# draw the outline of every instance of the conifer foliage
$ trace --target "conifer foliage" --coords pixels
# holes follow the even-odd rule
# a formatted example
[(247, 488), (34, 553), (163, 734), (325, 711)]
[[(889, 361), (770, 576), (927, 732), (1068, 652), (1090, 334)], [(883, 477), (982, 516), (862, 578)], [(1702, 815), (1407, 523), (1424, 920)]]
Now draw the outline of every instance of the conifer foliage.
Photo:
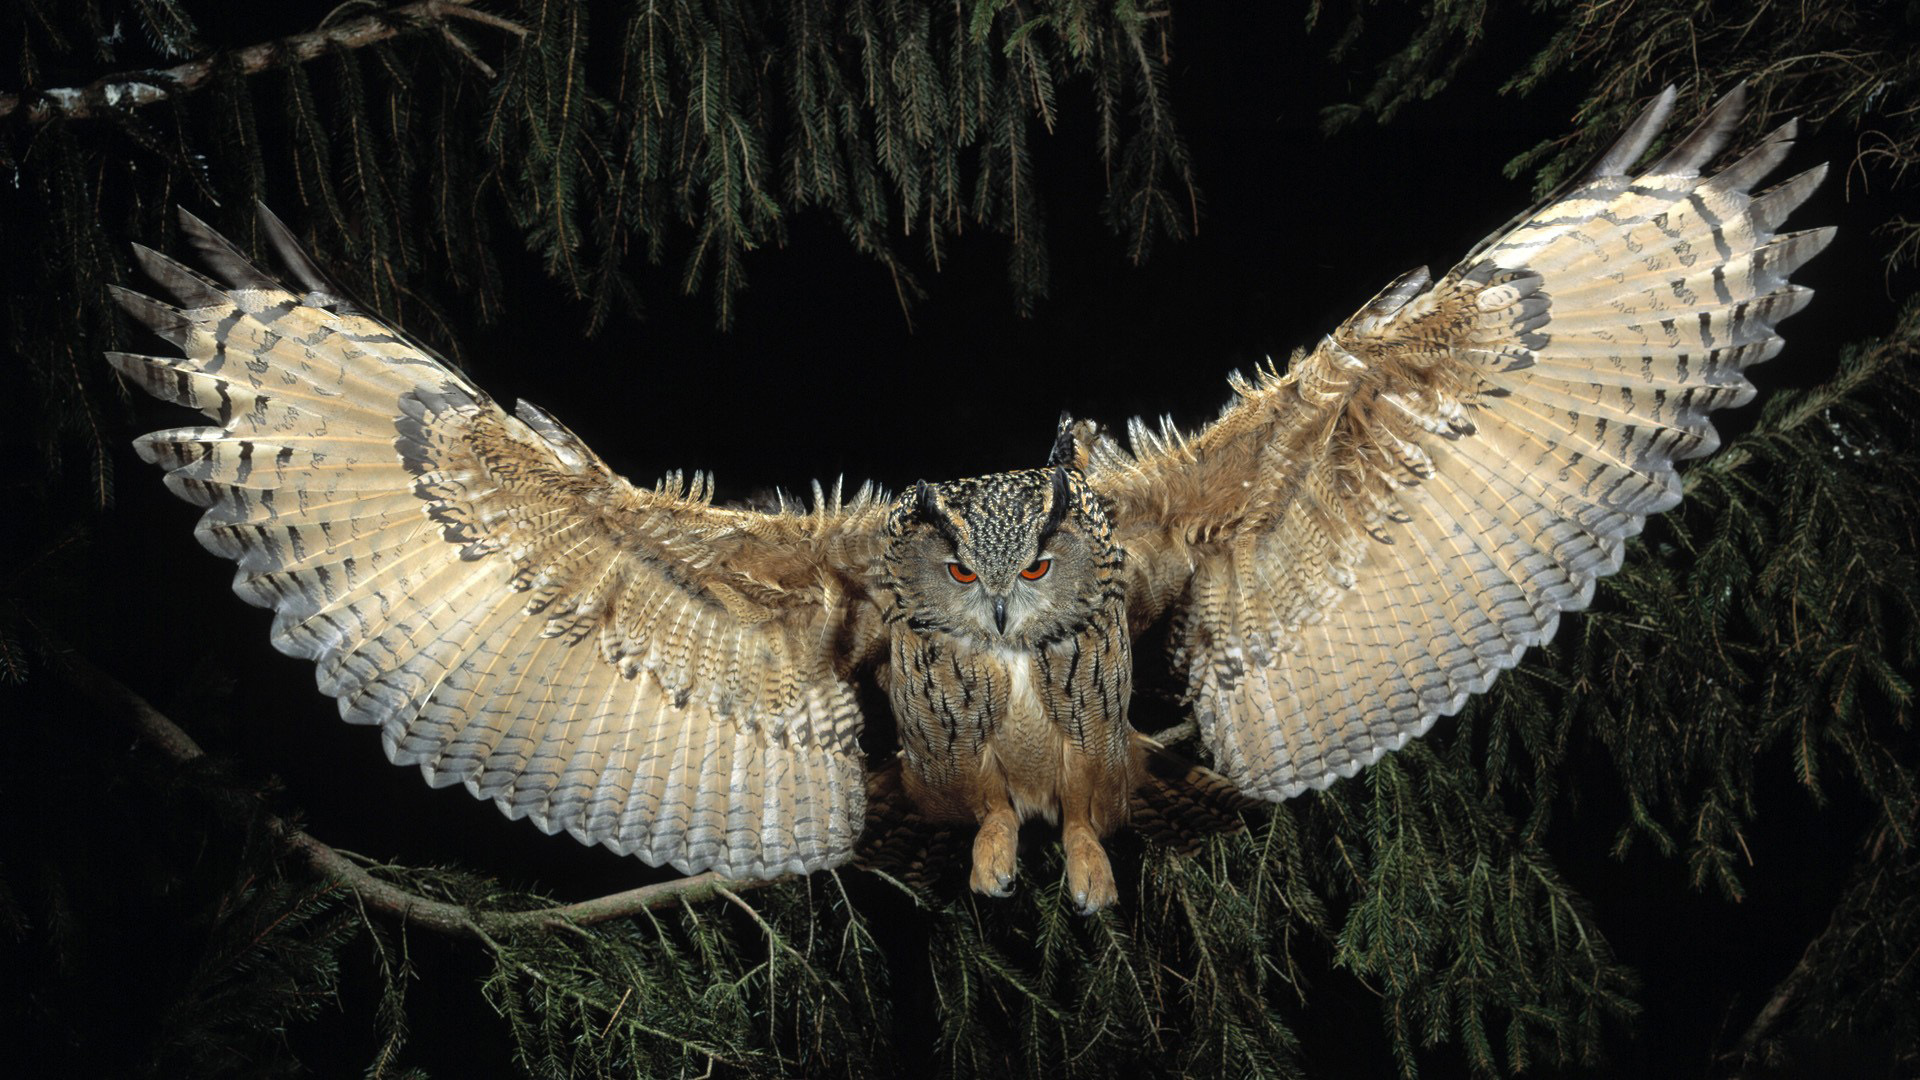
[[(0, 723), (21, 766), (0, 773), (0, 907), (9, 1017), (62, 1072), (296, 1075), (349, 1051), (370, 1076), (423, 1076), (457, 1024), (530, 1076), (1119, 1075), (1301, 1076), (1371, 1068), (1483, 1075), (1604, 1067), (1631, 1053), (1655, 997), (1615, 944), (1621, 889), (1729, 911), (1782, 879), (1756, 863), (1750, 839), (1793, 818), (1846, 867), (1809, 926), (1763, 946), (1783, 958), (1694, 1043), (1689, 1070), (1732, 1073), (1860, 1047), (1882, 1072), (1920, 1065), (1920, 750), (1911, 725), (1920, 650), (1920, 301), (1850, 343), (1793, 340), (1834, 372), (1817, 386), (1770, 393), (1751, 428), (1689, 473), (1682, 508), (1653, 524), (1593, 606), (1459, 717), (1352, 780), (1282, 805), (1191, 854), (1118, 840), (1123, 902), (1095, 918), (1072, 915), (1055, 852), (1028, 858), (1014, 899), (975, 898), (958, 870), (923, 882), (852, 868), (767, 885), (665, 882), (604, 904), (573, 906), (466, 869), (384, 864), (335, 851), (300, 829), (297, 800), (203, 756), (179, 728), (229, 735), (246, 724), (216, 671), (191, 669), (163, 688), (119, 686), (113, 656), (74, 657), (91, 532), (162, 527), (114, 518), (111, 448), (130, 433), (102, 352), (134, 343), (103, 290), (132, 276), (127, 241), (168, 248), (172, 206), (187, 203), (246, 244), (256, 197), (298, 224), (370, 306), (452, 351), (452, 323), (514, 320), (509, 263), (531, 257), (581, 335), (637, 317), (643, 279), (704, 297), (722, 328), (742, 311), (757, 252), (817, 218), (885, 273), (908, 319), (966, 229), (992, 231), (1005, 254), (1005, 303), (1029, 311), (1048, 296), (1049, 140), (1091, 138), (1116, 259), (1137, 261), (1195, 228), (1201, 183), (1177, 124), (1178, 9), (1132, 0), (446, 0), (275, 11), (216, 0), (21, 0), (0, 17), (0, 222), (14, 503), (0, 562), (0, 672), (22, 704)], [(1916, 30), (1890, 7), (1836, 4), (1749, 25), (1692, 2), (1540, 4), (1532, 52), (1488, 49), (1509, 3), (1445, 0), (1395, 13), (1404, 44), (1360, 19), (1391, 4), (1309, 12), (1347, 27), (1328, 48), (1383, 60), (1329, 126), (1389, 117), (1479, 63), (1514, 67), (1513, 90), (1578, 79), (1592, 122), (1512, 164), (1547, 185), (1665, 81), (1702, 103), (1743, 76), (1755, 80), (1754, 132), (1794, 114), (1863, 134), (1849, 173), (1896, 191), (1915, 153)], [(1889, 199), (1876, 244), (1892, 290), (1909, 289), (1914, 227)], [(152, 614), (182, 655), (192, 619)]]
[[(1034, 145), (1059, 123), (1062, 87), (1083, 83), (1099, 151), (1111, 175), (1103, 212), (1135, 261), (1190, 230), (1199, 194), (1165, 91), (1166, 10), (1087, 2), (925, 4), (908, 0), (723, 0), (624, 4), (532, 0), (490, 15), (464, 0), (340, 5), (319, 22), (261, 41), (262, 20), (243, 4), (201, 12), (186, 0), (116, 4), (28, 0), (6, 15), (24, 87), (1, 98), (0, 169), (15, 171), (9, 251), (59, 281), (55, 306), (9, 291), (10, 344), (50, 396), (48, 450), (86, 448), (100, 499), (108, 486), (97, 400), (104, 378), (82, 353), (121, 332), (95, 299), (130, 270), (122, 237), (165, 238), (171, 205), (184, 199), (220, 207), (214, 222), (255, 243), (246, 208), (257, 198), (296, 208), (371, 305), (430, 336), (452, 296), (493, 318), (502, 304), (497, 245), (524, 242), (572, 295), (588, 300), (588, 333), (631, 308), (636, 267), (665, 264), (687, 292), (709, 294), (721, 327), (733, 319), (752, 250), (782, 243), (793, 215), (817, 210), (890, 273), (906, 316), (922, 288), (918, 265), (939, 269), (951, 237), (971, 226), (1005, 235), (1011, 300), (1025, 310), (1047, 293), (1048, 259)], [(75, 87), (48, 81), (88, 62), (106, 72)], [(503, 207), (519, 236), (496, 236), (488, 211)], [(62, 330), (90, 326), (85, 342)]]

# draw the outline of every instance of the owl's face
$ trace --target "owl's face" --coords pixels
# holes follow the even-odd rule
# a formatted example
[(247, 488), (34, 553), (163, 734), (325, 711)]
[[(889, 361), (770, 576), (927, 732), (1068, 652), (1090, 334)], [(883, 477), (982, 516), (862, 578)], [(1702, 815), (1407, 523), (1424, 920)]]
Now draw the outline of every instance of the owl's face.
[(915, 486), (896, 507), (887, 565), (901, 614), (917, 629), (939, 631), (965, 637), (984, 647), (1030, 649), (1078, 632), (1087, 624), (1103, 599), (1114, 559), (1106, 544), (1105, 519), (1097, 501), (1088, 497), (1078, 473), (1057, 467)]

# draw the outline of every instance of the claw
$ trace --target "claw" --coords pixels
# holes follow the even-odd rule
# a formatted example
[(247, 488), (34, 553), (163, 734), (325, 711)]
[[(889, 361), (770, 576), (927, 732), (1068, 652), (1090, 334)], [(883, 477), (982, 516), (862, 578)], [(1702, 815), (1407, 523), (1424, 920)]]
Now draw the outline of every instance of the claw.
[(1017, 868), (1017, 824), (1010, 811), (1006, 816), (991, 815), (981, 826), (974, 843), (970, 884), (973, 891), (989, 896), (1004, 897), (1011, 895)]
[(1081, 915), (1093, 915), (1117, 901), (1117, 888), (1104, 847), (1091, 829), (1070, 829), (1062, 836), (1066, 855), (1066, 871), (1068, 891), (1073, 898)]

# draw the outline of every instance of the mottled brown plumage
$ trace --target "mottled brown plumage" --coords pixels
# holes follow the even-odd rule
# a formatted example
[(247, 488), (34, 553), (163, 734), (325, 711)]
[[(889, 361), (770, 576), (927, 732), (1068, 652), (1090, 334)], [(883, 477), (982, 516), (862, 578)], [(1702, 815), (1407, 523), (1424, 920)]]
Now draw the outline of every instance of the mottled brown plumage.
[(1103, 505), (1080, 471), (1061, 466), (918, 487), (889, 517), (885, 578), (890, 644), (888, 686), (902, 745), (901, 765), (905, 791), (931, 818), (979, 822), (971, 884), (980, 891), (1004, 896), (1013, 880), (1019, 823), (1036, 815), (1061, 824), (1071, 893), (1084, 909), (1104, 906), (1114, 900), (1114, 884), (1100, 840), (1124, 822), (1138, 773), (1126, 711), (1132, 690), (1132, 656), (1121, 577), (1123, 561)]
[[(1101, 839), (1127, 822), (1178, 835), (1180, 819), (1230, 826), (1241, 793), (1276, 801), (1351, 774), (1455, 710), (1589, 599), (1647, 516), (1679, 500), (1674, 463), (1715, 448), (1707, 413), (1753, 396), (1742, 370), (1780, 350), (1775, 324), (1808, 301), (1786, 275), (1826, 245), (1832, 230), (1775, 233), (1825, 170), (1749, 195), (1792, 145), (1791, 124), (1711, 178), (1699, 174), (1734, 128), (1739, 90), (1642, 174), (1628, 175), (1672, 109), (1670, 90), (1587, 173), (1433, 281), (1424, 269), (1403, 276), (1308, 353), (1244, 381), (1220, 419), (1195, 435), (1133, 427), (1130, 450), (1089, 422), (1064, 421), (1048, 467), (846, 498), (817, 492), (811, 510), (714, 507), (705, 478), (634, 488), (543, 411), (521, 402), (510, 414), (425, 349), (353, 306), (264, 210), (261, 221), (287, 280), (264, 273), (194, 218), (185, 227), (209, 278), (142, 248), (138, 258), (172, 303), (123, 291), (121, 301), (186, 358), (111, 355), (115, 367), (156, 395), (202, 410), (218, 425), (156, 432), (136, 444), (181, 496), (204, 507), (198, 538), (239, 565), (235, 591), (274, 612), (274, 645), (310, 660), (347, 720), (380, 727), (389, 756), (555, 831), (682, 869), (752, 877), (814, 870), (861, 855), (924, 870), (926, 852), (886, 829), (887, 819), (973, 829), (972, 886), (998, 894), (1012, 883), (1020, 821), (1039, 816), (1060, 824), (1070, 893), (1088, 911), (1116, 897)], [(1129, 728), (1135, 636), (1164, 620), (1214, 772), (1178, 759)], [(901, 736), (898, 760), (870, 764), (860, 750), (859, 681), (883, 686)]]

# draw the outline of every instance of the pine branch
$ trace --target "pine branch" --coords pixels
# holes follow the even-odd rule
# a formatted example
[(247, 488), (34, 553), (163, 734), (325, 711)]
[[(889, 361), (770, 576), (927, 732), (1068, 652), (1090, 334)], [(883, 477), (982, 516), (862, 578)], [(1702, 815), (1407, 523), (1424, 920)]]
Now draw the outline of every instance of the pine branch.
[(529, 31), (512, 21), (467, 6), (474, 0), (422, 0), (404, 7), (383, 11), (332, 27), (325, 27), (164, 69), (152, 69), (108, 75), (87, 86), (0, 94), (0, 119), (24, 108), (27, 121), (36, 125), (57, 118), (67, 120), (91, 118), (103, 112), (137, 108), (206, 86), (224, 63), (233, 71), (245, 75), (301, 64), (336, 50), (363, 48), (419, 29), (437, 29), (459, 51), (490, 77), (493, 73), (445, 23), (455, 17), (489, 25), (524, 38)]
[[(375, 877), (357, 862), (278, 816), (268, 816), (268, 827), (291, 849), (301, 854), (319, 875), (353, 891), (367, 908), (398, 918), (407, 924), (447, 935), (488, 941), (492, 935), (516, 931), (543, 930), (599, 923), (632, 916), (646, 910), (692, 903), (718, 896), (740, 903), (734, 893), (777, 883), (785, 878), (732, 881), (712, 872), (640, 887), (588, 900), (525, 911), (484, 911), (427, 897)], [(54, 664), (63, 678), (86, 697), (128, 720), (143, 738), (176, 762), (185, 763), (208, 756), (192, 737), (131, 688), (71, 650), (65, 650)]]

